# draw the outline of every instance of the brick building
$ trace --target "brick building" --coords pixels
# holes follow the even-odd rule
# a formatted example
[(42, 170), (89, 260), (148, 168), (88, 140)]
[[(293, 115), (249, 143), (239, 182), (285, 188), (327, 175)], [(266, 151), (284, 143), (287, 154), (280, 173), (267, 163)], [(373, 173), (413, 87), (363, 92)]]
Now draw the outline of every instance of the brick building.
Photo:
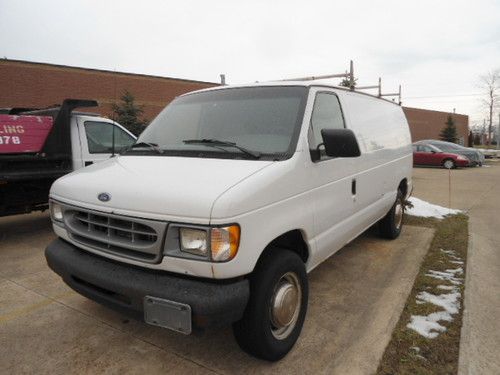
[[(0, 108), (11, 107), (21, 107), (40, 108), (59, 103), (66, 98), (96, 99), (100, 103), (99, 107), (89, 110), (111, 117), (111, 104), (120, 97), (124, 90), (128, 90), (135, 96), (137, 105), (143, 105), (145, 118), (151, 120), (171, 101), (177, 96), (189, 91), (216, 86), (217, 83), (117, 72), (14, 60), (0, 59)], [(443, 112), (404, 107), (404, 111), (410, 125), (410, 130), (414, 141), (424, 139), (439, 139), (439, 133), (445, 125), (448, 115), (452, 115), (456, 125), (460, 141), (467, 145), (469, 131), (468, 124), (468, 116)]]
[(452, 116), (457, 130), (458, 142), (463, 145), (468, 146), (469, 126), (469, 119), (467, 115), (444, 112), (407, 107), (403, 107), (404, 112), (410, 125), (410, 131), (412, 136), (412, 140), (415, 141), (426, 139), (439, 139), (439, 135), (441, 131), (445, 126), (448, 116)]
[(218, 85), (214, 83), (164, 77), (99, 70), (13, 60), (0, 59), (0, 108), (20, 107), (41, 108), (55, 104), (60, 104), (65, 98), (94, 99), (98, 101), (99, 107), (87, 109), (90, 111), (111, 117), (111, 104), (119, 99), (124, 90), (131, 92), (136, 98), (136, 104), (144, 106), (144, 118), (151, 120), (171, 101), (177, 96), (187, 92), (210, 87)]

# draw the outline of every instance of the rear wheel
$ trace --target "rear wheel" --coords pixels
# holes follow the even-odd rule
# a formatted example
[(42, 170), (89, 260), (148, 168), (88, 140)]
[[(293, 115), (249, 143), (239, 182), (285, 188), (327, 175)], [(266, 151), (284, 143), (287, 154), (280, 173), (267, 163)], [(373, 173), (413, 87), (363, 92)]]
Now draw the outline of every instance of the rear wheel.
[(446, 159), (443, 163), (443, 167), (447, 169), (452, 169), (456, 167), (455, 162), (451, 159)]
[(306, 314), (308, 298), (308, 283), (304, 264), (298, 255), (288, 250), (280, 249), (272, 249), (261, 258), (250, 280), (250, 298), (242, 320), (233, 324), (233, 329), (236, 340), (242, 349), (254, 356), (271, 361), (276, 361), (284, 357), (291, 349), (299, 337)]
[(392, 239), (399, 237), (402, 227), (403, 223), (404, 207), (403, 196), (402, 192), (398, 190), (396, 201), (390, 210), (385, 217), (380, 220), (378, 224), (379, 230), (380, 235), (385, 238)]

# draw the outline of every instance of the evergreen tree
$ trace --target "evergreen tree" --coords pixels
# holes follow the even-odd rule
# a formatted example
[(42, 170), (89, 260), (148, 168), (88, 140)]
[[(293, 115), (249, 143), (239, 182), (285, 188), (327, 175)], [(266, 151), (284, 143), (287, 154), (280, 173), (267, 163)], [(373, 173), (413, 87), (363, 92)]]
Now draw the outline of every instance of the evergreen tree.
[[(350, 79), (346, 77), (347, 78), (343, 78), (341, 82), (340, 81), (339, 86), (346, 87), (350, 88)], [(355, 87), (357, 83), (358, 78), (354, 78), (353, 86)]]
[(457, 130), (453, 119), (451, 115), (449, 115), (445, 124), (446, 125), (442, 130), (440, 134), (440, 139), (444, 141), (451, 142), (455, 143), (457, 140)]
[(144, 130), (147, 125), (148, 121), (145, 119), (141, 119), (144, 111), (143, 106), (139, 106), (135, 104), (135, 99), (133, 95), (126, 89), (123, 94), (120, 98), (120, 103), (117, 104), (115, 103), (112, 104), (112, 109), (117, 117), (115, 120), (135, 135), (137, 136)]

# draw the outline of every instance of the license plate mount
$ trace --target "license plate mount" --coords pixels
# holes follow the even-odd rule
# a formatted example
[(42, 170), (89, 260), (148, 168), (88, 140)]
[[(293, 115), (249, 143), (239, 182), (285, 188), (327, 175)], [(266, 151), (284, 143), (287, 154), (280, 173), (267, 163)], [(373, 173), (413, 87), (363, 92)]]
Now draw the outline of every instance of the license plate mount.
[(146, 296), (143, 301), (144, 309), (144, 319), (147, 324), (163, 327), (186, 335), (191, 334), (192, 330), (191, 309), (190, 305), (151, 296)]

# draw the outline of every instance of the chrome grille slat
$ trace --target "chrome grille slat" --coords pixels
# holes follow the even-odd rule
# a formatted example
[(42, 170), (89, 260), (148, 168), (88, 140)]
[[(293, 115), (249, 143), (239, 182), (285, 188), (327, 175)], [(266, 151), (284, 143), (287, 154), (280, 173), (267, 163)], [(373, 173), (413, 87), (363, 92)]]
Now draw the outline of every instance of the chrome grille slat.
[(167, 223), (144, 219), (128, 217), (88, 210), (79, 208), (65, 207), (64, 212), (65, 223), (69, 234), (72, 239), (78, 242), (98, 250), (124, 257), (149, 262), (156, 262), (160, 261), (162, 250), (162, 242), (167, 225)]

